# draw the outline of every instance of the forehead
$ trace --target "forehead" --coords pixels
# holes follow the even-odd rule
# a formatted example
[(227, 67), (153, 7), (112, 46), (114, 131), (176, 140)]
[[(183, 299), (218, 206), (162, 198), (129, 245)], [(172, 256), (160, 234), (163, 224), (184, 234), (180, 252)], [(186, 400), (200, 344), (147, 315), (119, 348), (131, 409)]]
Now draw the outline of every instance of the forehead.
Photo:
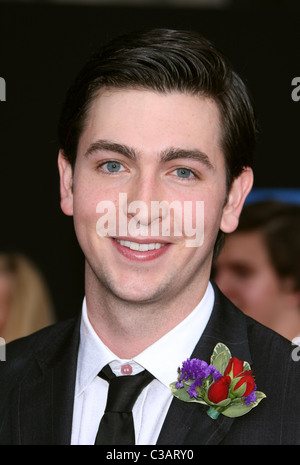
[(139, 150), (160, 151), (167, 147), (173, 146), (185, 148), (196, 148), (214, 153), (221, 150), (221, 143), (220, 114), (217, 104), (211, 99), (206, 97), (184, 93), (174, 92), (164, 94), (142, 89), (109, 89), (103, 88), (95, 97), (88, 111), (85, 127), (79, 141), (79, 151), (86, 149), (86, 146), (100, 138), (114, 141), (118, 143), (133, 145)]

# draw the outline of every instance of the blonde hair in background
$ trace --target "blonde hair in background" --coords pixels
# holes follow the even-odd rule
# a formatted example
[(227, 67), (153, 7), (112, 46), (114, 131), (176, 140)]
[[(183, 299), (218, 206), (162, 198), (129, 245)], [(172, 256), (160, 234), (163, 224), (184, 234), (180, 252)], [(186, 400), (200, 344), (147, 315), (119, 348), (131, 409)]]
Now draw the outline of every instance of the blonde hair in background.
[(25, 336), (55, 322), (54, 311), (48, 288), (40, 272), (33, 263), (24, 256), (20, 254), (0, 254), (0, 273), (8, 273), (12, 281), (9, 307), (5, 324), (3, 325), (0, 336), (4, 338), (6, 342)]

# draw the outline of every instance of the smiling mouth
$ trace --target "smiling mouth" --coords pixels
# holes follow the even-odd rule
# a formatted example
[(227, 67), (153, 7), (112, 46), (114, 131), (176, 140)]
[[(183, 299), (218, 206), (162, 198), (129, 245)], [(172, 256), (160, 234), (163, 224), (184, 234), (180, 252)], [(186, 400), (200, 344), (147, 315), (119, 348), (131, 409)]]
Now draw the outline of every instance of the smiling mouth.
[(147, 252), (147, 251), (159, 249), (169, 244), (166, 243), (161, 243), (157, 242), (149, 243), (140, 243), (126, 240), (122, 240), (118, 239), (114, 238), (120, 245), (128, 248), (135, 251), (143, 252)]

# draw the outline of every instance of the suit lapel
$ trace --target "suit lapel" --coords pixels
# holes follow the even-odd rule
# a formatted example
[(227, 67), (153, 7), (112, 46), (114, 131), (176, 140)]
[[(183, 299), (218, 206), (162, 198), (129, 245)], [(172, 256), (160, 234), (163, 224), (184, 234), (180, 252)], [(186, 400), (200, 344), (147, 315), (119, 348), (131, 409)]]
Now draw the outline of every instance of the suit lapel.
[(174, 398), (164, 425), (158, 438), (157, 445), (202, 445), (219, 444), (230, 428), (234, 420), (221, 415), (215, 420), (211, 419), (206, 412), (207, 409), (204, 405), (192, 403), (186, 403)]
[[(16, 443), (21, 444), (70, 444), (71, 437), (72, 419), (80, 322), (80, 317), (76, 324), (61, 331), (55, 335), (55, 340), (49, 341), (41, 352), (37, 354), (30, 371), (18, 387), (14, 394), (13, 403), (17, 410), (17, 416), (12, 421)], [(206, 413), (207, 407), (200, 404), (186, 403), (174, 398), (171, 405), (157, 442), (158, 445), (172, 445), (219, 444), (226, 435), (234, 421), (239, 421), (220, 415), (216, 420), (212, 420)], [(204, 332), (190, 357), (209, 361), (214, 347), (218, 342), (222, 342), (228, 346), (231, 351), (232, 355), (251, 363), (244, 315), (233, 306), (215, 286), (215, 302), (212, 315)]]
[[(174, 398), (172, 402), (159, 437), (157, 443), (159, 445), (176, 445), (219, 444), (226, 435), (235, 420), (221, 415), (215, 420), (211, 419), (207, 414), (207, 408), (205, 405), (193, 403), (187, 403)], [(231, 304), (220, 292), (216, 286), (214, 286), (215, 294), (215, 303), (211, 317), (203, 334), (193, 352), (190, 358), (198, 358), (209, 362), (214, 347), (218, 342), (222, 342), (227, 345), (230, 350), (232, 355), (247, 361), (251, 364), (251, 360), (248, 342), (246, 324), (244, 315)]]
[(36, 359), (30, 371), (17, 390), (15, 400), (18, 407), (18, 424), (16, 433), (20, 444), (70, 444), (71, 434), (73, 405), (76, 373), (77, 355), (79, 339), (79, 318), (74, 329), (74, 325), (67, 332), (63, 331), (55, 336), (55, 340), (50, 343), (46, 349), (37, 354)]

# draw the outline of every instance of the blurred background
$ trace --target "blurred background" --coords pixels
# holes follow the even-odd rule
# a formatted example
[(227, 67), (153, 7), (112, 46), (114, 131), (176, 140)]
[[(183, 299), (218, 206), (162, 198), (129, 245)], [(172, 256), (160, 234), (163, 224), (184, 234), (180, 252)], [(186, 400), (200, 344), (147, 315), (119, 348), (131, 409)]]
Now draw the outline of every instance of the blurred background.
[(299, 203), (299, 136), (300, 102), (292, 99), (292, 79), (300, 75), (300, 0), (271, 1), (263, 0), (97, 0), (83, 1), (77, 0), (0, 2), (0, 75), (6, 82), (6, 100), (0, 103), (0, 252), (20, 253), (30, 258), (40, 271), (48, 286), (57, 320), (71, 317), (80, 310), (83, 296), (83, 258), (74, 234), (72, 219), (63, 215), (60, 209), (57, 163), (58, 148), (56, 134), (56, 124), (65, 93), (75, 74), (94, 50), (103, 42), (126, 31), (148, 27), (187, 28), (197, 30), (209, 38), (228, 55), (237, 71), (247, 80), (257, 104), (260, 122), (260, 133), (255, 165), (255, 187), (252, 196), (273, 196)]

